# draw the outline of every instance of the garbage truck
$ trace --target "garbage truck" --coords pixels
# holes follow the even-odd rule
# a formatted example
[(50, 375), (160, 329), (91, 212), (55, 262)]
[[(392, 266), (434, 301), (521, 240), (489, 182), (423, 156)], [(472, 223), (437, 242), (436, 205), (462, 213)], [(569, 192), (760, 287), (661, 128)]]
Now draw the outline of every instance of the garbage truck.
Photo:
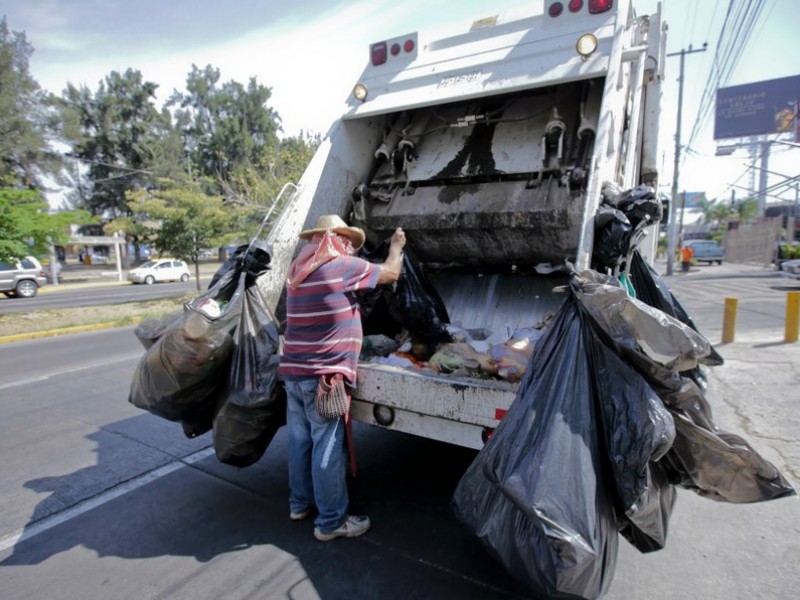
[[(443, 302), (451, 325), (509, 339), (515, 330), (542, 326), (563, 300), (558, 291), (568, 280), (568, 267), (581, 270), (591, 266), (595, 215), (608, 182), (626, 190), (644, 183), (657, 188), (658, 127), (666, 37), (659, 4), (655, 14), (637, 15), (630, 0), (547, 0), (535, 14), (525, 2), (525, 12), (489, 15), (439, 36), (416, 32), (373, 42), (368, 49), (367, 65), (346, 101), (341, 116), (333, 123), (267, 238), (273, 247), (272, 270), (258, 281), (259, 290), (280, 321), (285, 274), (298, 249), (298, 232), (312, 227), (320, 215), (334, 213), (366, 231), (368, 246), (375, 246), (402, 226), (408, 239), (406, 249), (422, 266), (427, 283)], [(515, 398), (518, 382), (494, 377), (477, 377), (363, 360), (359, 362), (357, 388), (353, 393), (351, 418), (377, 426), (480, 450)], [(638, 248), (646, 258), (653, 257), (658, 233), (652, 225)]]

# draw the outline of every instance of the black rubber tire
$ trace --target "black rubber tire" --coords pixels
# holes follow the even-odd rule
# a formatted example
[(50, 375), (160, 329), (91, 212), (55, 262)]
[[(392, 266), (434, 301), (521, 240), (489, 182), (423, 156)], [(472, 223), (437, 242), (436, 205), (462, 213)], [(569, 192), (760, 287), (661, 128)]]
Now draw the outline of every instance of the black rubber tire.
[(144, 283), (148, 285), (151, 285), (155, 283), (155, 280), (153, 276), (152, 275), (148, 275), (144, 280)]
[(30, 280), (22, 280), (17, 283), (15, 290), (15, 296), (23, 298), (31, 298), (36, 296), (38, 291), (38, 285), (34, 281)]
[(186, 282), (189, 280), (190, 276), (187, 274), (183, 274), (180, 279), (181, 282)]

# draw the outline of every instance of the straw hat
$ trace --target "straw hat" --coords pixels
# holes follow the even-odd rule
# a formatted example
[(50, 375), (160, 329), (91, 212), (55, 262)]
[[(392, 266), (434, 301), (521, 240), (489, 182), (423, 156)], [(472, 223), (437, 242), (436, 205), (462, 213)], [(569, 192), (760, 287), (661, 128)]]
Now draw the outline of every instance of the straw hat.
[(348, 226), (339, 216), (335, 215), (323, 215), (318, 218), (316, 225), (313, 229), (303, 231), (298, 234), (301, 239), (309, 240), (316, 234), (331, 230), (336, 233), (349, 238), (355, 250), (359, 249), (363, 246), (365, 239), (365, 232), (360, 228)]

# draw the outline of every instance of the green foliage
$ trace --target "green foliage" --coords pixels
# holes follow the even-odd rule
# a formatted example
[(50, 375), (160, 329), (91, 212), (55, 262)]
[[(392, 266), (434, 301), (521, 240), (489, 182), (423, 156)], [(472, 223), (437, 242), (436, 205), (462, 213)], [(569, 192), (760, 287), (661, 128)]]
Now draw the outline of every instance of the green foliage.
[(176, 122), (183, 134), (194, 176), (207, 176), (223, 182), (228, 181), (236, 167), (258, 164), (265, 149), (278, 147), (279, 115), (266, 105), (271, 96), (271, 89), (258, 83), (254, 76), (246, 87), (232, 80), (219, 86), (220, 71), (208, 64), (203, 70), (192, 64), (192, 71), (187, 76), (186, 93), (175, 92), (168, 102), (168, 106), (176, 106)]
[(50, 121), (49, 107), (50, 96), (42, 91), (29, 72), (29, 60), (33, 52), (32, 46), (27, 42), (24, 32), (10, 31), (5, 16), (0, 22), (0, 179), (10, 177), (21, 180), (26, 187), (37, 187), (42, 174), (51, 172), (58, 167), (58, 157), (48, 149), (45, 137)]
[(780, 255), (782, 260), (800, 259), (800, 245), (782, 244), (780, 247)]
[(7, 260), (30, 254), (41, 256), (47, 252), (51, 243), (60, 244), (66, 243), (69, 238), (69, 224), (84, 224), (92, 221), (87, 213), (79, 211), (48, 213), (48, 205), (39, 191), (7, 187), (0, 189), (0, 260)]
[(267, 220), (263, 229), (267, 232), (291, 196), (291, 187), (280, 196), (285, 185), (290, 183), (297, 184), (320, 143), (319, 136), (312, 136), (302, 133), (298, 136), (284, 139), (277, 148), (268, 148), (263, 151), (256, 165), (240, 165), (233, 171), (229, 180), (223, 184), (223, 190), (227, 201), (246, 207), (249, 211), (242, 213), (245, 218), (240, 236), (243, 240), (252, 238), (266, 216)]
[(127, 192), (152, 186), (156, 176), (170, 176), (180, 169), (182, 148), (179, 136), (173, 129), (169, 111), (159, 111), (155, 104), (156, 83), (145, 81), (138, 70), (128, 69), (123, 73), (112, 71), (93, 93), (87, 86), (76, 87), (70, 83), (62, 96), (63, 122), (63, 135), (72, 146), (72, 154), (80, 159), (86, 170), (87, 186), (73, 202), (97, 215), (110, 215), (114, 218), (130, 214), (126, 201)]
[(205, 248), (222, 246), (232, 241), (233, 232), (240, 216), (237, 209), (225, 204), (220, 196), (209, 195), (204, 192), (199, 185), (187, 185), (179, 187), (171, 187), (168, 182), (162, 182), (166, 184), (164, 188), (153, 192), (139, 191), (131, 193), (128, 200), (135, 214), (147, 217), (138, 222), (138, 226), (149, 230), (147, 234), (159, 252), (197, 263), (200, 251)]

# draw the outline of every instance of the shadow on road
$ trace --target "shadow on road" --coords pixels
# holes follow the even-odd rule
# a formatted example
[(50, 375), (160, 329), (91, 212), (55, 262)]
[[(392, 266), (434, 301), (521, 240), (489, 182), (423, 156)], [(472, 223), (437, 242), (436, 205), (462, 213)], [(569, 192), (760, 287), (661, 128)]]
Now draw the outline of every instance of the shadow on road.
[[(202, 564), (215, 563), (225, 554), (241, 566), (257, 559), (266, 570), (271, 562), (295, 574), (285, 590), (277, 582), (265, 597), (287, 597), (290, 587), (307, 580), (322, 598), (356, 597), (365, 598), (451, 597), (468, 598), (514, 597), (524, 592), (456, 520), (449, 501), (461, 476), (474, 457), (475, 451), (355, 424), (359, 477), (351, 481), (351, 513), (371, 515), (374, 528), (361, 539), (320, 543), (313, 539), (313, 520), (296, 523), (289, 520), (285, 430), (281, 430), (259, 463), (243, 470), (219, 464), (213, 456), (174, 471), (17, 544), (0, 567), (42, 564), (82, 546), (101, 556), (134, 560), (164, 557), (189, 557)], [(62, 508), (85, 499), (75, 495), (115, 476), (123, 453), (132, 451), (119, 443), (119, 436), (108, 436), (106, 430), (125, 431), (125, 421), (112, 424), (85, 437), (96, 444), (97, 464), (61, 476), (41, 477), (27, 481), (24, 486), (44, 496), (30, 518), (28, 528)], [(176, 423), (174, 428), (173, 436), (182, 436)]]

